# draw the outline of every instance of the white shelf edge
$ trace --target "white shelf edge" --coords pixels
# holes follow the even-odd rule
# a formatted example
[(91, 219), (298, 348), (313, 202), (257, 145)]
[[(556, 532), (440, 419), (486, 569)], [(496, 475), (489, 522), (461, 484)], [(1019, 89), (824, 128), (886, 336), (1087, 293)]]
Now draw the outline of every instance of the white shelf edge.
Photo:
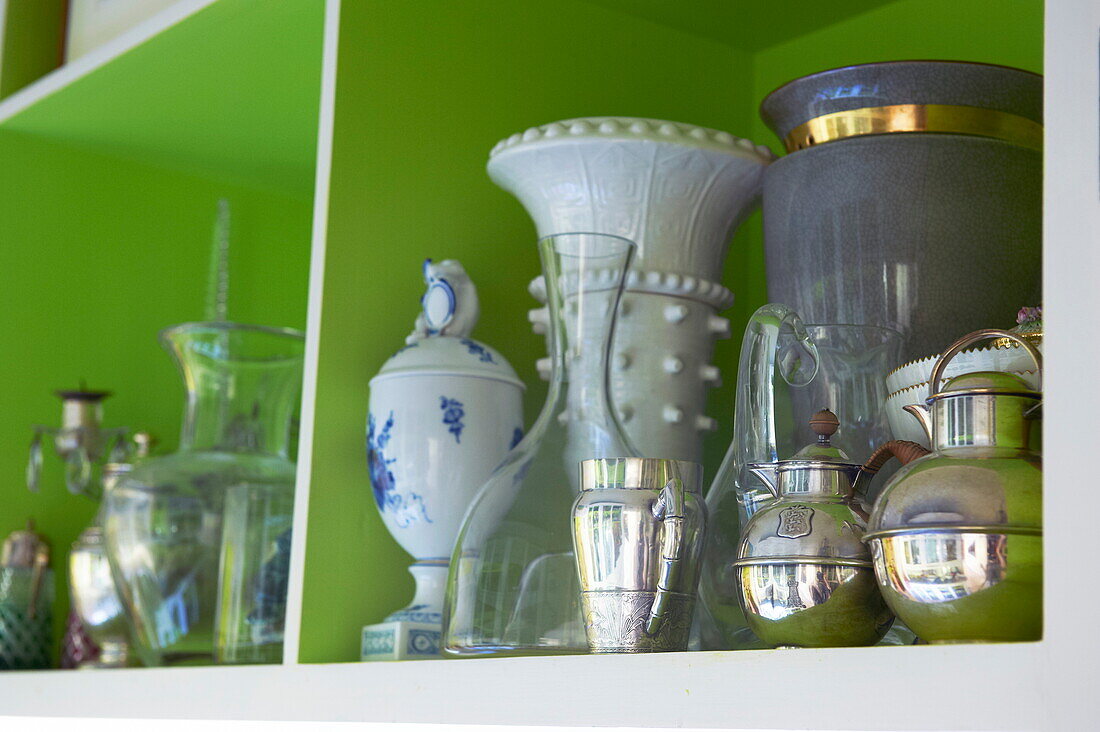
[(99, 47), (72, 61), (64, 64), (6, 98), (0, 102), (0, 125), (39, 102), (100, 68), (166, 30), (219, 0), (177, 0), (179, 1)]
[(153, 718), (288, 720), (444, 723), (873, 730), (964, 729), (971, 730), (1040, 729), (1049, 720), (1044, 703), (1050, 682), (1044, 676), (1044, 644), (1021, 644), (684, 653), (309, 665), (119, 670), (94, 672), (23, 672), (6, 674), (0, 683), (0, 708), (8, 715), (38, 714)]
[(325, 260), (328, 224), (328, 210), (334, 128), (337, 61), (340, 9), (340, 0), (326, 0), (323, 37), (321, 92), (319, 115), (307, 312), (306, 342), (295, 493), (284, 639), (283, 663), (293, 665), (298, 661), (304, 588), (304, 572), (315, 419)]

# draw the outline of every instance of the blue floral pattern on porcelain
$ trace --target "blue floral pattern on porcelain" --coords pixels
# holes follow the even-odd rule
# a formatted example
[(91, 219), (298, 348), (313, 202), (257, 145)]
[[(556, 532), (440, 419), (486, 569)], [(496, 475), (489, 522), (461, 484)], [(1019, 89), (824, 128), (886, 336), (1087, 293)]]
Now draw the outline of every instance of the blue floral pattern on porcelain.
[(386, 459), (383, 451), (390, 440), (392, 436), (391, 432), (394, 426), (394, 415), (391, 411), (387, 420), (381, 430), (377, 430), (376, 421), (373, 414), (368, 414), (368, 424), (367, 445), (369, 472), (375, 500), (380, 510), (385, 510), (386, 496), (393, 491), (395, 482), (393, 474), (389, 467), (396, 460), (392, 459)]
[(442, 623), (442, 614), (438, 612), (432, 612), (426, 609), (430, 607), (426, 604), (416, 604), (391, 614), (385, 618), (385, 622), (403, 621), (407, 622), (438, 623)]
[(392, 437), (392, 431), (394, 427), (394, 415), (392, 411), (379, 431), (374, 415), (368, 413), (367, 452), (371, 483), (376, 503), (380, 511), (391, 515), (395, 524), (400, 528), (406, 528), (422, 520), (428, 523), (433, 523), (427, 512), (422, 496), (414, 492), (403, 495), (397, 491), (394, 475), (389, 466), (397, 460), (385, 458), (384, 450)]
[(463, 402), (453, 399), (441, 395), (441, 402), (440, 406), (443, 412), (442, 422), (447, 426), (449, 431), (454, 435), (456, 442), (460, 444), (460, 435), (465, 426), (462, 420), (465, 415)]
[(479, 361), (489, 363), (496, 363), (491, 354), (484, 346), (468, 338), (463, 338), (459, 341), (467, 348), (469, 353), (478, 357)]
[(524, 435), (523, 429), (520, 427), (516, 427), (513, 434), (509, 447), (509, 451), (513, 449), (519, 444), (522, 439)]

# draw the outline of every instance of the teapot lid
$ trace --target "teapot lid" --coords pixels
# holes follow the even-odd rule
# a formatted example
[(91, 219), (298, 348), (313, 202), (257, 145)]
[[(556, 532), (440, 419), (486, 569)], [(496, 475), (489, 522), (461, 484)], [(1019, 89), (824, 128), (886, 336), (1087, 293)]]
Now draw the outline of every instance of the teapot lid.
[(808, 444), (800, 450), (791, 458), (779, 463), (799, 461), (830, 462), (848, 464), (852, 464), (850, 458), (842, 449), (831, 444), (831, 438), (839, 428), (839, 420), (833, 412), (827, 409), (822, 409), (813, 415), (808, 423), (818, 438), (816, 442)]
[(389, 378), (417, 375), (452, 375), (494, 379), (524, 388), (524, 384), (504, 357), (494, 349), (469, 337), (479, 317), (479, 306), (476, 288), (458, 260), (445, 260), (437, 263), (426, 258), (422, 270), (427, 288), (421, 298), (421, 311), (416, 320), (414, 330), (406, 339), (406, 345), (395, 353), (383, 366), (370, 383)]
[(1032, 396), (1036, 398), (1041, 398), (1041, 392), (1034, 390), (1022, 377), (1011, 373), (995, 371), (983, 371), (959, 375), (945, 382), (937, 394), (932, 395), (932, 399), (964, 392), (969, 393), (984, 393), (1004, 395)]
[(779, 475), (796, 471), (839, 471), (851, 474), (860, 467), (858, 463), (854, 463), (842, 449), (831, 444), (831, 437), (839, 429), (839, 419), (830, 409), (822, 409), (813, 415), (809, 422), (811, 428), (818, 437), (816, 442), (808, 444), (791, 457), (776, 463), (776, 470)]

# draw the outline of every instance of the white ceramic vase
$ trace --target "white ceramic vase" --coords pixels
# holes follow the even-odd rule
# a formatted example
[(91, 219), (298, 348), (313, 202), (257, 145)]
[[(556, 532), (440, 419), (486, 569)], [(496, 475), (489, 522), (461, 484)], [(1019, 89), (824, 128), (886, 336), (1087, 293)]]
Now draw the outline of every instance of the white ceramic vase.
[[(621, 117), (592, 117), (556, 122), (516, 134), (498, 144), (491, 153), (487, 171), (494, 182), (517, 197), (534, 220), (539, 236), (570, 232), (589, 232), (620, 235), (638, 244), (626, 284), (614, 341), (611, 369), (612, 401), (629, 436), (642, 455), (696, 461), (702, 458), (702, 435), (718, 425), (704, 413), (707, 389), (720, 383), (720, 370), (710, 362), (716, 338), (729, 336), (729, 322), (716, 314), (733, 303), (733, 294), (719, 282), (732, 233), (757, 202), (765, 166), (774, 158), (768, 149), (724, 132), (680, 123)], [(544, 332), (548, 315), (544, 307), (530, 313), (536, 332)], [(540, 278), (531, 283), (531, 293), (545, 303), (545, 287)], [(539, 371), (547, 379), (548, 364), (542, 363)]]
[(428, 286), (415, 332), (372, 380), (366, 440), (371, 482), (378, 509), (387, 529), (415, 561), (410, 571), (416, 581), (416, 594), (410, 606), (387, 617), (383, 623), (363, 627), (360, 658), (367, 661), (439, 656), (443, 595), (454, 542), (463, 517), (478, 488), (522, 436), (522, 383), (506, 360), (497, 351), (468, 337), (478, 317), (477, 293), (457, 261), (425, 262), (425, 276)]

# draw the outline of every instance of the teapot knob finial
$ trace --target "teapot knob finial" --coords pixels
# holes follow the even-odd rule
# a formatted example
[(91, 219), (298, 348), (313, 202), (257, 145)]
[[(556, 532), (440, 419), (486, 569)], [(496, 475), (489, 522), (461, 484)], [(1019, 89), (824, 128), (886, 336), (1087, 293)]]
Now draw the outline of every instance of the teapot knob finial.
[(810, 420), (809, 424), (814, 433), (818, 435), (818, 443), (827, 445), (832, 435), (835, 434), (839, 427), (839, 421), (836, 415), (828, 409), (822, 409), (813, 415)]

